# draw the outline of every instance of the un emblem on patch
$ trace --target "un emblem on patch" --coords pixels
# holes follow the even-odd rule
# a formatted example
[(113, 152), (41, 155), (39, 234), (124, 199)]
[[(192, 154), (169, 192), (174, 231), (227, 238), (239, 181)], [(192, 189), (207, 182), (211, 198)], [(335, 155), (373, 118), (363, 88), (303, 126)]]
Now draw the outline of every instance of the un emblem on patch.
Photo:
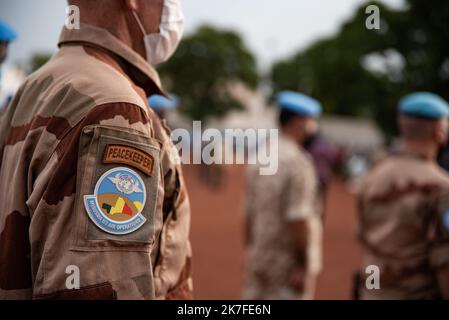
[(90, 218), (95, 224), (99, 228), (108, 233), (116, 235), (125, 235), (134, 232), (144, 225), (146, 220), (142, 213), (146, 199), (146, 192), (145, 185), (141, 177), (134, 171), (123, 167), (119, 167), (110, 170), (103, 174), (97, 182), (95, 188), (94, 195), (84, 195), (84, 205)]

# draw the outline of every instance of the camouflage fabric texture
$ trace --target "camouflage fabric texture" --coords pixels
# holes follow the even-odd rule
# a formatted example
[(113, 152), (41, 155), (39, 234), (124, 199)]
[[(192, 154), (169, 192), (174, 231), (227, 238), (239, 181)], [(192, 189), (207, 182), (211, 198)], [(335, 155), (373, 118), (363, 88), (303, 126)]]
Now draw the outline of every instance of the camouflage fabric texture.
[(278, 171), (274, 176), (260, 176), (258, 166), (249, 166), (247, 173), (247, 206), (246, 211), (249, 234), (245, 286), (242, 296), (247, 299), (294, 299), (311, 298), (314, 288), (313, 282), (306, 286), (305, 292), (296, 292), (290, 285), (290, 274), (296, 263), (296, 251), (290, 231), (289, 223), (297, 221), (308, 221), (310, 233), (308, 253), (308, 268), (310, 276), (318, 274), (321, 268), (321, 240), (322, 226), (320, 213), (317, 207), (317, 192), (318, 184), (316, 174), (311, 159), (299, 145), (282, 134), (279, 138), (279, 162)]
[(361, 285), (361, 299), (439, 299), (439, 288), (436, 273), (439, 268), (446, 267), (449, 263), (449, 232), (447, 223), (449, 204), (449, 176), (437, 164), (414, 155), (404, 153), (386, 159), (376, 166), (363, 183), (358, 199), (360, 220), (359, 232), (365, 251), (363, 270), (372, 264), (380, 268), (380, 290), (368, 290), (365, 286), (366, 277)]
[[(157, 72), (138, 55), (105, 30), (89, 25), (82, 25), (80, 30), (63, 29), (60, 39), (60, 50), (45, 66), (27, 78), (9, 107), (1, 114), (0, 140), (0, 299), (187, 299), (192, 297), (191, 262), (191, 250), (189, 241), (190, 213), (189, 202), (180, 166), (173, 160), (173, 147), (169, 131), (148, 106), (146, 97), (153, 93), (163, 94)], [(146, 190), (146, 201), (140, 212), (146, 221), (141, 228), (128, 234), (111, 234), (97, 227), (89, 217), (82, 198), (93, 193), (99, 176), (116, 167), (128, 168), (140, 178)], [(80, 290), (68, 290), (66, 284), (66, 268), (70, 265), (78, 266), (80, 271)], [(121, 162), (105, 161), (106, 149), (119, 145), (124, 151)]]

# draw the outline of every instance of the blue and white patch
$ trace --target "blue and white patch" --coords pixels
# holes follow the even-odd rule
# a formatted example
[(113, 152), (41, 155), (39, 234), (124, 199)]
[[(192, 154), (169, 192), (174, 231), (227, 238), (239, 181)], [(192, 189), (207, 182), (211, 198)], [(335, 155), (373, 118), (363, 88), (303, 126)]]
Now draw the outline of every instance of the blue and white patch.
[(118, 167), (105, 172), (97, 182), (95, 188), (94, 195), (84, 195), (84, 205), (89, 217), (95, 224), (100, 229), (110, 234), (119, 235), (124, 235), (132, 233), (142, 227), (145, 223), (146, 219), (142, 214), (146, 200), (146, 190), (145, 185), (140, 175), (133, 170), (123, 167)]

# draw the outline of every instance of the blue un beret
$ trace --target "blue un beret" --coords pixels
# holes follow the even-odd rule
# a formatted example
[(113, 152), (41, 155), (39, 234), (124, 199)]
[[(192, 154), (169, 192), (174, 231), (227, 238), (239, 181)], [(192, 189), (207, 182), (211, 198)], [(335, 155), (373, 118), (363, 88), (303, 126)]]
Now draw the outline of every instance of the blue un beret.
[(17, 34), (16, 33), (9, 25), (2, 21), (0, 21), (0, 41), (5, 42), (9, 42), (13, 41), (17, 38)]
[(409, 95), (405, 97), (400, 101), (399, 105), (399, 109), (401, 113), (413, 116), (426, 117), (426, 118), (437, 119), (443, 118), (449, 116), (449, 105), (444, 99), (437, 95), (432, 93), (426, 92), (418, 92)]
[(179, 99), (176, 95), (172, 94), (171, 94), (169, 99), (163, 96), (159, 95), (152, 95), (148, 100), (148, 102), (151, 108), (156, 111), (167, 110), (174, 109), (178, 107), (179, 103)]
[(295, 92), (289, 91), (285, 91), (277, 94), (277, 102), (278, 106), (282, 109), (288, 110), (302, 116), (311, 117), (317, 117), (321, 115), (322, 109), (320, 102), (308, 96)]

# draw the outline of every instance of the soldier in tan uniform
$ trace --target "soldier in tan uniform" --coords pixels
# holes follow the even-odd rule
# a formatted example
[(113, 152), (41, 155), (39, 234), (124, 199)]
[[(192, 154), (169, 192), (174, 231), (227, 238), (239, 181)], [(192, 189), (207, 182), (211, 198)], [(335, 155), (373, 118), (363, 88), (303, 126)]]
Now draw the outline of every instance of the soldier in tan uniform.
[(298, 148), (316, 125), (316, 119), (322, 110), (320, 104), (311, 98), (298, 93), (284, 92), (278, 96), (278, 105), (281, 109), (280, 120), (281, 130), (278, 146), (278, 170), (276, 174), (267, 176), (260, 175), (258, 166), (248, 167), (247, 182), (247, 255), (246, 280), (243, 297), (247, 299), (312, 299), (314, 294), (315, 279), (321, 267), (321, 221), (319, 212), (316, 207), (317, 199), (317, 178), (310, 158), (303, 149)]
[(15, 40), (17, 36), (16, 32), (6, 23), (4, 21), (0, 20), (0, 68), (5, 59), (6, 61), (8, 48), (11, 42)]
[(172, 94), (171, 93), (169, 97), (166, 97), (159, 95), (156, 94), (151, 96), (148, 100), (148, 102), (151, 106), (153, 110), (160, 118), (163, 122), (167, 122), (167, 117), (168, 113), (175, 111), (179, 106), (179, 99), (176, 95)]
[(4, 90), (6, 89), (1, 87), (3, 87), (2, 78), (3, 74), (2, 69), (2, 65), (5, 61), (7, 57), (8, 48), (11, 42), (17, 38), (17, 34), (9, 25), (4, 22), (0, 20), (0, 111), (7, 106), (11, 98), (14, 93), (11, 93), (10, 90)]
[[(362, 272), (365, 276), (360, 283), (360, 299), (428, 299), (449, 298), (449, 175), (436, 164), (436, 159), (438, 148), (447, 142), (449, 106), (442, 98), (430, 93), (415, 93), (404, 98), (400, 104), (399, 124), (402, 143), (401, 152), (384, 160), (376, 166), (364, 182), (359, 197), (360, 223), (360, 236), (364, 246), (365, 254)], [(380, 272), (376, 281), (375, 268)], [(369, 266), (376, 266), (369, 272)]]
[[(172, 54), (180, 38), (183, 19), (179, 1), (74, 0), (69, 3), (80, 6), (81, 29), (63, 28), (59, 43), (59, 52), (41, 69), (27, 78), (7, 111), (1, 116), (0, 133), (0, 299), (168, 299), (191, 298), (190, 262), (191, 252), (189, 241), (190, 208), (181, 169), (173, 155), (173, 146), (167, 130), (147, 104), (147, 97), (153, 94), (164, 94), (157, 74), (149, 62), (160, 63)], [(75, 269), (79, 270), (79, 288), (73, 277)]]

